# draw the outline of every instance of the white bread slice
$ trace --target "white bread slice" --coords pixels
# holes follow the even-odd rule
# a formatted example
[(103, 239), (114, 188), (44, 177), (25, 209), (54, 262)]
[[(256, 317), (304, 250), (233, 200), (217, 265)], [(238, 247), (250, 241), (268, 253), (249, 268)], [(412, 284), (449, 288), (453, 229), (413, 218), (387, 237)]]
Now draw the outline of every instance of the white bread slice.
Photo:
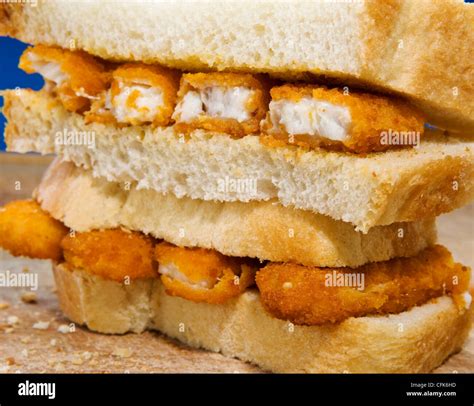
[(356, 267), (369, 262), (384, 261), (395, 257), (412, 256), (436, 241), (435, 219), (374, 227), (366, 234), (355, 231), (352, 225), (318, 214), (284, 207), (274, 202), (217, 202), (178, 198), (171, 194), (163, 195), (152, 190), (126, 190), (118, 184), (108, 182), (102, 178), (94, 178), (90, 172), (77, 167), (73, 163), (61, 162), (58, 157), (50, 166), (34, 195), (43, 209), (72, 229), (82, 232), (94, 229), (124, 227), (146, 233), (180, 246), (194, 246), (213, 249), (230, 256), (251, 257), (278, 262), (293, 262), (309, 266), (337, 267), (344, 266)]
[[(366, 232), (373, 226), (431, 218), (466, 204), (474, 196), (474, 141), (461, 141), (429, 130), (419, 148), (370, 154), (364, 157), (346, 153), (317, 150), (306, 152), (297, 147), (270, 147), (261, 143), (256, 135), (235, 139), (226, 135), (196, 130), (185, 140), (175, 133), (173, 128), (130, 127), (119, 129), (112, 126), (95, 123), (86, 126), (81, 115), (67, 112), (55, 99), (43, 91), (4, 91), (5, 102), (4, 113), (9, 120), (5, 131), (8, 150), (18, 152), (36, 151), (42, 153), (56, 153), (76, 164), (92, 170), (94, 175), (118, 182), (138, 182), (138, 187), (195, 199), (225, 201), (277, 200), (285, 206), (312, 211), (355, 224), (358, 230)], [(61, 144), (64, 132), (87, 131), (95, 136), (95, 145)], [(256, 188), (232, 188), (229, 179), (236, 182), (243, 180)]]
[(468, 310), (457, 308), (450, 297), (442, 297), (426, 304), (396, 315), (350, 318), (339, 324), (323, 326), (295, 326), (290, 323), (272, 317), (265, 312), (260, 302), (258, 291), (248, 290), (237, 298), (220, 305), (196, 303), (177, 297), (167, 296), (159, 279), (136, 280), (127, 285), (103, 279), (80, 270), (71, 271), (60, 265), (53, 268), (61, 309), (69, 319), (96, 332), (112, 334), (122, 334), (129, 331), (138, 332), (148, 329), (156, 330), (196, 348), (204, 348), (259, 365), (263, 369), (275, 372), (344, 373), (407, 373), (428, 372), (438, 366), (451, 354), (460, 350), (470, 330), (473, 306)]
[(39, 1), (38, 6), (6, 4), (0, 6), (0, 32), (34, 44), (41, 43), (81, 49), (106, 59), (143, 61), (162, 64), (187, 70), (220, 70), (269, 72), (280, 77), (298, 77), (332, 79), (344, 84), (355, 84), (406, 95), (428, 113), (431, 123), (460, 132), (472, 132), (474, 128), (474, 95), (472, 63), (474, 7), (457, 0), (329, 1), (286, 1), (204, 2), (121, 2), (111, 1), (91, 2)]

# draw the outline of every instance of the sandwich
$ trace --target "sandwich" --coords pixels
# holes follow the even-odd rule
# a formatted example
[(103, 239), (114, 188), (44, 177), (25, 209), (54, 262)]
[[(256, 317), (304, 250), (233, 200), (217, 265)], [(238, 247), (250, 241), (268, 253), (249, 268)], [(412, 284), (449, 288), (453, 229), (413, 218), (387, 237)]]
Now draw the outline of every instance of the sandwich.
[(469, 26), (474, 8), (459, 1), (426, 4), (421, 9), (411, 0), (390, 3), (252, 2), (243, 7), (235, 3), (145, 3), (125, 9), (123, 3), (39, 1), (37, 8), (8, 4), (0, 7), (0, 32), (32, 44), (20, 58), (19, 67), (28, 73), (38, 73), (46, 80), (43, 89), (3, 91), (7, 150), (57, 155), (30, 200), (9, 202), (0, 212), (0, 246), (14, 254), (52, 260), (60, 307), (70, 320), (102, 334), (122, 334), (156, 330), (189, 345), (239, 358), (274, 372), (429, 372), (462, 347), (471, 327), (470, 267), (457, 263), (447, 248), (436, 243), (435, 218), (474, 200), (473, 114), (474, 104), (469, 54), (474, 38)]

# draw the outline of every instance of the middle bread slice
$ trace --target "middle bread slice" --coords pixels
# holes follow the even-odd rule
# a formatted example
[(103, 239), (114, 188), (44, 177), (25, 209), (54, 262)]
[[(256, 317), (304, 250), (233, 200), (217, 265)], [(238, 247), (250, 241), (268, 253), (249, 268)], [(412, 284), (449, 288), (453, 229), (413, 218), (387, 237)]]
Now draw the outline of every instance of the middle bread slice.
[(75, 231), (82, 232), (98, 229), (123, 227), (141, 232), (180, 246), (208, 248), (229, 256), (248, 257), (277, 262), (292, 262), (308, 266), (331, 267), (357, 267), (370, 262), (386, 261), (392, 258), (413, 256), (436, 241), (435, 219), (431, 219), (414, 222), (396, 223), (386, 226), (375, 226), (365, 234), (355, 230), (353, 225), (311, 212), (285, 207), (275, 201), (253, 202), (220, 202), (178, 198), (172, 194), (162, 194), (153, 190), (137, 189), (134, 184), (121, 184), (94, 177), (92, 171), (83, 169), (57, 158), (49, 168), (35, 194), (43, 209)]
[(427, 130), (418, 148), (400, 149), (363, 155), (320, 149), (308, 150), (294, 146), (280, 147), (269, 145), (255, 134), (236, 139), (219, 132), (196, 130), (186, 136), (172, 127), (131, 126), (122, 128), (98, 123), (87, 124), (83, 116), (69, 112), (53, 97), (44, 91), (21, 90), (4, 92), (5, 103), (4, 112), (8, 122), (5, 132), (8, 151), (21, 153), (31, 151), (47, 154), (55, 153), (76, 164), (92, 170), (95, 176), (102, 176), (111, 181), (136, 183), (138, 187), (200, 200), (236, 202), (257, 202), (277, 200), (284, 206), (320, 213), (352, 224), (364, 233), (377, 226), (432, 218), (468, 203), (474, 197), (474, 175), (473, 142), (467, 139), (448, 137), (438, 131)]

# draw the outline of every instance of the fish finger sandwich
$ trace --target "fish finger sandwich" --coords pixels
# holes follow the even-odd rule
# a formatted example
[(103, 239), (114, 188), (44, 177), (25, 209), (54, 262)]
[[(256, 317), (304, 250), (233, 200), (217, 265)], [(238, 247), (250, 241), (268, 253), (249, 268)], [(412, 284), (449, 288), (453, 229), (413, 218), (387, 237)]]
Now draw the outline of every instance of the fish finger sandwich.
[[(436, 2), (404, 0), (366, 2), (145, 2), (136, 8), (120, 2), (81, 2), (39, 1), (35, 8), (14, 4), (0, 4), (0, 33), (30, 43), (18, 65), (27, 73), (41, 75), (46, 82), (42, 90), (3, 91), (7, 150), (57, 155), (30, 200), (9, 202), (0, 211), (0, 246), (14, 254), (52, 260), (60, 308), (68, 319), (98, 333), (117, 334), (155, 330), (184, 343), (256, 364), (265, 371), (321, 373), (430, 372), (461, 348), (471, 328), (470, 264), (460, 265), (445, 246), (437, 243), (436, 218), (474, 200), (474, 95), (471, 51), (474, 44), (472, 25), (474, 7), (455, 0)], [(63, 134), (88, 134), (87, 143), (76, 137), (64, 139)]]

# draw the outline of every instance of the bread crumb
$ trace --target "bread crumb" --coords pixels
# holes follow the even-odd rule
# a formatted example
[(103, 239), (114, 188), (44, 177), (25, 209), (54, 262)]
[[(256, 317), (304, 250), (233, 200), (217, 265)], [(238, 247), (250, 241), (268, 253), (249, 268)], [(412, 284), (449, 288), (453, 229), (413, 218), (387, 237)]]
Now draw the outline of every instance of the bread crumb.
[(1, 302), (0, 305), (0, 310), (2, 310), (6, 309), (10, 307), (10, 304), (5, 302)]
[(19, 323), (19, 318), (16, 316), (9, 316), (7, 319), (7, 323), (10, 327), (11, 326), (15, 325)]
[(71, 363), (75, 365), (81, 365), (83, 364), (83, 360), (81, 358), (77, 357), (76, 357), (72, 359)]
[(22, 337), (20, 341), (22, 342), (20, 343), (27, 344), (31, 341), (30, 337)]
[(56, 346), (57, 342), (57, 340), (55, 339), (51, 339), (49, 344), (51, 345), (49, 346)]
[(293, 286), (294, 285), (290, 282), (287, 282), (283, 283), (283, 288), (286, 289), (291, 289)]
[(21, 352), (22, 357), (27, 358), (28, 358), (29, 354), (27, 349), (23, 349)]
[(89, 366), (98, 366), (99, 364), (100, 363), (96, 360), (93, 359), (89, 362)]
[(82, 353), (82, 358), (86, 360), (87, 361), (91, 359), (93, 355), (93, 354), (87, 351), (86, 351)]
[(21, 296), (21, 300), (25, 303), (37, 303), (37, 296), (35, 292), (24, 292)]
[(13, 332), (14, 330), (14, 328), (10, 327), (11, 328), (7, 328), (3, 331), (7, 334), (9, 334)]
[(50, 323), (46, 321), (41, 321), (34, 323), (32, 327), (35, 329), (42, 330), (46, 330), (50, 327), (49, 326)]
[(64, 334), (68, 334), (70, 331), (70, 329), (68, 325), (64, 324), (60, 325), (57, 329), (58, 332)]
[(127, 348), (117, 347), (112, 354), (114, 356), (115, 356), (122, 358), (126, 358), (130, 357), (133, 353), (131, 349), (129, 348)]
[(15, 365), (16, 363), (15, 358), (13, 357), (10, 357), (6, 358), (6, 361), (7, 365)]

